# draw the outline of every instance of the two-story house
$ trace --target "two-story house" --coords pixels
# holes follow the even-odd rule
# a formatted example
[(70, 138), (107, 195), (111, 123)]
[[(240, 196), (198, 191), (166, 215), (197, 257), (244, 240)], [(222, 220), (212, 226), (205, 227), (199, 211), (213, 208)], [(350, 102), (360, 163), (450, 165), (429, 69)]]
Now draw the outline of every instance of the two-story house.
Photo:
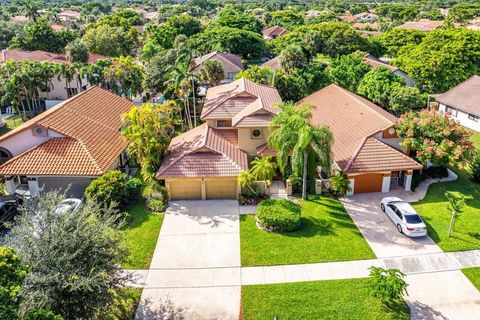
[(242, 78), (233, 82), (208, 89), (201, 117), (206, 123), (172, 139), (169, 148), (170, 153), (165, 158), (156, 176), (159, 180), (164, 180), (169, 191), (171, 199), (200, 199), (235, 198), (239, 192), (237, 178), (241, 171), (248, 170), (250, 161), (256, 156), (269, 151), (266, 145), (271, 118), (280, 111), (274, 105), (282, 101), (276, 89)]

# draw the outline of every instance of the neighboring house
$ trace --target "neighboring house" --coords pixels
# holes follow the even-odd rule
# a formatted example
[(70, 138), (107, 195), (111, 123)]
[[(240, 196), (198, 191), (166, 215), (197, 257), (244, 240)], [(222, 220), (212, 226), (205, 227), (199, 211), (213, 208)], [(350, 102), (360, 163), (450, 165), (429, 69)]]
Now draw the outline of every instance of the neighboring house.
[(474, 76), (454, 87), (442, 94), (434, 95), (435, 100), (438, 102), (438, 110), (443, 113), (447, 112), (450, 113), (452, 118), (459, 121), (464, 126), (475, 131), (480, 132), (480, 76)]
[(370, 192), (388, 192), (392, 189), (403, 188), (410, 192), (413, 170), (422, 170), (422, 165), (406, 155), (407, 151), (400, 145), (401, 139), (397, 135), (395, 128), (398, 118), (371, 102), (334, 84), (332, 84), (301, 100), (299, 104), (309, 104), (315, 106), (312, 110), (312, 125), (328, 125), (333, 133), (334, 140), (332, 151), (334, 163), (333, 170), (342, 170), (348, 177), (350, 181), (350, 188), (349, 195)]
[(216, 60), (220, 62), (224, 71), (224, 78), (223, 83), (231, 82), (237, 74), (244, 69), (241, 57), (237, 55), (229, 53), (215, 51), (194, 59), (195, 64), (194, 71), (199, 72), (203, 63), (209, 60)]
[(276, 89), (241, 78), (231, 83), (209, 88), (207, 94), (201, 117), (206, 123), (172, 139), (169, 148), (169, 153), (164, 160), (156, 176), (159, 180), (165, 180), (171, 199), (201, 199), (236, 198), (239, 192), (237, 177), (243, 171), (248, 170), (250, 161), (259, 155), (272, 153), (266, 146), (270, 121), (280, 110), (274, 105), (282, 101)]
[(438, 28), (442, 26), (444, 22), (442, 21), (431, 20), (425, 19), (421, 19), (417, 21), (409, 21), (397, 27), (397, 28), (408, 29), (416, 29), (416, 30), (428, 32)]
[(270, 41), (278, 37), (286, 34), (290, 31), (286, 29), (279, 26), (273, 26), (262, 30), (263, 37), (266, 41)]
[(269, 60), (260, 65), (263, 67), (269, 67), (273, 70), (279, 70), (281, 67), (280, 60), (280, 56), (277, 56)]
[[(17, 62), (24, 61), (50, 62), (55, 63), (69, 63), (65, 53), (52, 53), (40, 50), (32, 51), (27, 51), (11, 49), (0, 51), (0, 63), (3, 63), (7, 61), (13, 61)], [(72, 80), (67, 83), (65, 77), (61, 76), (60, 77), (54, 76), (51, 82), (49, 91), (40, 92), (40, 99), (50, 100), (54, 102), (67, 99), (77, 94), (79, 91), (76, 75)], [(90, 54), (87, 63), (92, 64), (98, 60), (107, 58), (107, 57), (95, 54)], [(88, 83), (84, 77), (81, 82), (81, 90), (85, 90), (89, 87)], [(52, 105), (47, 104), (47, 108)]]
[(376, 22), (369, 23), (359, 22), (355, 22), (357, 23), (353, 23), (352, 26), (353, 28), (359, 30), (374, 31), (378, 31), (380, 28), (379, 24)]
[(110, 170), (118, 168), (124, 164), (126, 160), (124, 153), (127, 144), (120, 132), (122, 114), (130, 110), (132, 106), (131, 102), (108, 91), (97, 87), (92, 87), (50, 109), (0, 137), (0, 174), (5, 180), (7, 193), (38, 195), (41, 188), (48, 190), (68, 189), (68, 194), (82, 198), (85, 189), (92, 180)]
[(393, 66), (382, 61), (376, 57), (370, 54), (366, 54), (363, 59), (365, 63), (369, 64), (372, 68), (376, 68), (382, 66), (387, 68), (392, 71), (395, 75), (402, 77), (405, 81), (407, 86), (413, 87), (415, 84), (413, 80), (403, 71), (397, 67)]
[(78, 11), (72, 10), (65, 10), (60, 12), (59, 11), (58, 16), (59, 18), (64, 21), (72, 21), (80, 19), (81, 15), (82, 14)]
[(357, 22), (370, 23), (374, 22), (378, 20), (378, 16), (372, 13), (366, 12), (362, 12), (355, 15), (341, 16), (340, 18), (348, 22)]

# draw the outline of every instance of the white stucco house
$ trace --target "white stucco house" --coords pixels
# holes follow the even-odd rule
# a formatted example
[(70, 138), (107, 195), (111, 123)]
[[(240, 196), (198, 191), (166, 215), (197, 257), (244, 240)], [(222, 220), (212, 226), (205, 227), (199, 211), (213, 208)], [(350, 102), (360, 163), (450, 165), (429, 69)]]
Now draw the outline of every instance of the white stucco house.
[(460, 122), (464, 126), (475, 131), (480, 132), (480, 76), (472, 76), (472, 77), (447, 91), (443, 94), (433, 95), (434, 99), (438, 102), (438, 110), (442, 113), (449, 113), (451, 117)]

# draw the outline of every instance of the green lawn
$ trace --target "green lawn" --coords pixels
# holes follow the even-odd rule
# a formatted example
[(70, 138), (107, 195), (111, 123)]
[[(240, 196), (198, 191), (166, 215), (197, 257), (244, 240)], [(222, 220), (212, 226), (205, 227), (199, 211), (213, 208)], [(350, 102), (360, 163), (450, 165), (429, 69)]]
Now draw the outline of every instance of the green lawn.
[(134, 204), (127, 208), (127, 211), (130, 215), (123, 230), (126, 238), (125, 243), (130, 252), (130, 254), (126, 261), (122, 264), (122, 268), (127, 269), (148, 269), (150, 264), (153, 253), (156, 245), (159, 232), (164, 218), (164, 214), (152, 214), (145, 208), (145, 204), (142, 200), (141, 202)]
[(309, 196), (309, 200), (303, 202), (302, 211), (302, 227), (297, 231), (283, 234), (271, 233), (257, 229), (254, 215), (242, 215), (240, 219), (241, 253), (241, 258), (243, 266), (293, 264), (363, 259), (372, 259), (376, 257), (339, 201), (328, 197)]
[[(480, 185), (471, 181), (469, 175), (463, 171), (455, 170), (458, 175), (458, 180), (451, 182), (433, 184), (429, 188), (427, 195), (422, 201), (418, 202), (413, 205), (425, 221), (429, 229), (428, 233), (433, 240), (445, 251), (456, 251), (476, 249), (480, 249)], [(466, 198), (466, 203), (464, 211), (457, 220), (455, 229), (450, 238), (447, 236), (451, 215), (447, 207), (447, 201), (444, 195), (447, 190), (464, 194)]]
[(398, 304), (394, 309), (385, 309), (380, 302), (369, 295), (367, 288), (367, 279), (349, 279), (347, 280), (336, 280), (265, 285), (246, 286), (242, 287), (242, 320), (273, 319), (275, 315), (280, 320), (287, 320), (346, 319), (350, 320), (359, 319), (372, 319), (393, 320), (410, 319), (408, 307), (405, 303)]
[(480, 292), (480, 267), (471, 267), (473, 268), (468, 268), (462, 269), (462, 271), (466, 276), (474, 285)]
[(471, 131), (473, 132), (473, 136), (472, 134), (471, 139), (474, 143), (477, 149), (480, 149), (480, 134), (479, 132)]
[(2, 135), (8, 132), (17, 127), (23, 123), (23, 121), (20, 116), (16, 115), (13, 115), (6, 119), (6, 124), (2, 127), (0, 129), (0, 135)]

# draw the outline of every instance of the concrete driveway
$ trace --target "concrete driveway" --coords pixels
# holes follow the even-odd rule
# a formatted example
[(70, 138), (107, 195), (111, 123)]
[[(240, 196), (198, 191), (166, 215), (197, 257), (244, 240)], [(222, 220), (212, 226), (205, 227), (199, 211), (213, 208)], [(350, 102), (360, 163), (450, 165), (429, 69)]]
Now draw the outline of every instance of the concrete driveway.
[(240, 307), (241, 289), (239, 219), (239, 208), (237, 200), (211, 200), (207, 201), (172, 201), (166, 213), (150, 268), (146, 277), (141, 303), (137, 312), (137, 319), (161, 319), (173, 313), (181, 315), (181, 319), (238, 319)]
[(397, 257), (411, 255), (441, 253), (442, 251), (430, 237), (410, 238), (398, 232), (395, 225), (385, 213), (380, 209), (380, 202), (383, 197), (390, 196), (396, 196), (407, 201), (414, 200), (418, 200), (414, 193), (401, 191), (397, 192), (386, 193), (378, 193), (358, 194), (341, 200), (345, 208), (378, 258)]

